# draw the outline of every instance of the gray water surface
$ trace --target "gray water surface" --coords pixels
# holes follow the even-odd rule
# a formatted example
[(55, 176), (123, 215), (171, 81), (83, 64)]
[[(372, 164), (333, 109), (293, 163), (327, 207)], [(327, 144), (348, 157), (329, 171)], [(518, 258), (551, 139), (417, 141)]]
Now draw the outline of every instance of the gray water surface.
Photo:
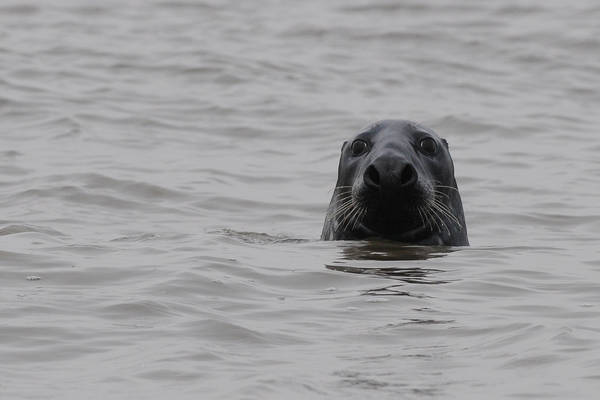
[[(595, 399), (600, 388), (600, 139), (600, 7), (596, 1), (407, 1), (246, 1), (175, 1), (0, 1), (0, 397), (8, 399), (313, 399), (473, 399), (492, 398)], [(430, 126), (449, 141), (470, 233), (471, 248), (408, 248), (385, 242), (322, 242), (318, 239), (335, 180), (340, 144), (370, 122), (385, 118), (408, 118)]]

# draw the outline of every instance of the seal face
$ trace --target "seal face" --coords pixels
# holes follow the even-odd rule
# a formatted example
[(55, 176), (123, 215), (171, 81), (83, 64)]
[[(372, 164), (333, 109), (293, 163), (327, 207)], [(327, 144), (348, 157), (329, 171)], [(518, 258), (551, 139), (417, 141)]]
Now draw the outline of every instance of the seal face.
[(375, 237), (399, 241), (412, 244), (431, 245), (464, 246), (469, 244), (461, 199), (454, 175), (454, 169), (447, 142), (430, 129), (410, 121), (400, 120), (385, 120), (376, 123), (343, 144), (338, 170), (338, 178), (325, 220), (321, 240), (357, 240)]

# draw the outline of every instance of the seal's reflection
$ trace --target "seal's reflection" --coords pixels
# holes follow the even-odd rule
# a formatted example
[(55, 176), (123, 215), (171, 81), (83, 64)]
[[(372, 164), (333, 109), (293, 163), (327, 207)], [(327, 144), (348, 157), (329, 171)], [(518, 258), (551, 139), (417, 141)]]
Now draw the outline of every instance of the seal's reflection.
[[(448, 283), (450, 281), (438, 278), (435, 276), (446, 271), (442, 269), (412, 266), (396, 265), (391, 266), (383, 261), (421, 261), (440, 258), (444, 257), (456, 250), (450, 247), (438, 246), (408, 246), (397, 242), (385, 241), (370, 241), (366, 242), (346, 242), (342, 248), (341, 259), (325, 265), (327, 269), (342, 272), (368, 275), (392, 279), (404, 283), (391, 285), (365, 291), (364, 295), (394, 295), (415, 296), (406, 290), (406, 284), (424, 284), (431, 285)], [(360, 261), (360, 265), (350, 265), (350, 261)]]
[(395, 241), (381, 240), (372, 240), (374, 241), (356, 242), (346, 242), (344, 247), (342, 247), (342, 259), (349, 260), (425, 260), (444, 257), (457, 250), (455, 248), (444, 246), (419, 246), (403, 244)]

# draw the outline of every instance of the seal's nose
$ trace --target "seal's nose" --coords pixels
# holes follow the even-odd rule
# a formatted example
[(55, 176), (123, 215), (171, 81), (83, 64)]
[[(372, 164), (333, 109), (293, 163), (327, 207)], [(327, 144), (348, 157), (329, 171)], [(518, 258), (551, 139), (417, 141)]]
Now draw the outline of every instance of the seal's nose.
[(385, 190), (393, 190), (408, 189), (416, 184), (418, 177), (417, 172), (413, 165), (405, 161), (397, 159), (391, 159), (386, 157), (375, 160), (372, 164), (368, 166), (364, 173), (363, 178), (364, 183), (369, 189), (378, 191)]
[(375, 190), (379, 190), (380, 182), (380, 177), (379, 173), (376, 168), (372, 163), (365, 171), (363, 178), (364, 184), (370, 188)]
[(404, 187), (408, 187), (414, 185), (417, 180), (417, 173), (415, 169), (412, 164), (406, 163), (404, 166), (399, 177), (399, 182), (400, 186)]

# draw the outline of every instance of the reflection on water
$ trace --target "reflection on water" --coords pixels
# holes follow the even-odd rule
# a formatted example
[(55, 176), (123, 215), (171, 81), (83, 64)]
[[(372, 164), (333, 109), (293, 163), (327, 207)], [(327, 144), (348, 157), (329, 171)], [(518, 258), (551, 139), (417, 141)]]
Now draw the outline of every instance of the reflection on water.
[[(353, 242), (343, 243), (341, 259), (325, 265), (328, 270), (379, 277), (403, 282), (399, 284), (385, 285), (362, 291), (362, 295), (375, 296), (407, 296), (419, 298), (423, 298), (428, 296), (415, 293), (410, 288), (409, 284), (418, 284), (435, 285), (449, 283), (450, 279), (442, 279), (438, 276), (446, 271), (438, 268), (422, 267), (407, 265), (406, 261), (422, 261), (430, 259), (438, 259), (446, 256), (455, 250), (449, 247), (431, 246), (407, 246), (400, 243), (388, 241), (370, 241), (366, 242)], [(381, 266), (382, 261), (386, 261), (388, 265)]]
[[(434, 284), (447, 283), (447, 281), (434, 278), (431, 276), (446, 271), (439, 269), (407, 266), (401, 261), (420, 261), (444, 257), (457, 250), (447, 246), (408, 246), (396, 242), (381, 240), (383, 241), (349, 242), (345, 242), (342, 248), (341, 260), (326, 264), (326, 269), (356, 274), (374, 275), (402, 281), (406, 283), (423, 284)], [(381, 266), (380, 260), (398, 263), (400, 265)], [(353, 261), (362, 261), (359, 266), (348, 264)], [(376, 262), (375, 266), (363, 265), (370, 261)]]
[(431, 275), (446, 272), (440, 269), (409, 267), (355, 267), (344, 265), (338, 265), (328, 264), (325, 268), (332, 270), (350, 273), (372, 275), (398, 280), (406, 283), (417, 284), (441, 284), (450, 282), (447, 280), (434, 279)]
[(389, 286), (367, 290), (362, 293), (363, 295), (374, 296), (406, 296), (420, 298), (424, 298), (429, 296), (421, 294), (416, 294), (412, 292), (407, 291), (405, 285), (391, 285)]
[(396, 242), (384, 240), (375, 240), (377, 241), (355, 242), (348, 242), (349, 244), (343, 248), (343, 259), (351, 260), (425, 260), (444, 257), (458, 249), (446, 246), (421, 246), (407, 245)]

